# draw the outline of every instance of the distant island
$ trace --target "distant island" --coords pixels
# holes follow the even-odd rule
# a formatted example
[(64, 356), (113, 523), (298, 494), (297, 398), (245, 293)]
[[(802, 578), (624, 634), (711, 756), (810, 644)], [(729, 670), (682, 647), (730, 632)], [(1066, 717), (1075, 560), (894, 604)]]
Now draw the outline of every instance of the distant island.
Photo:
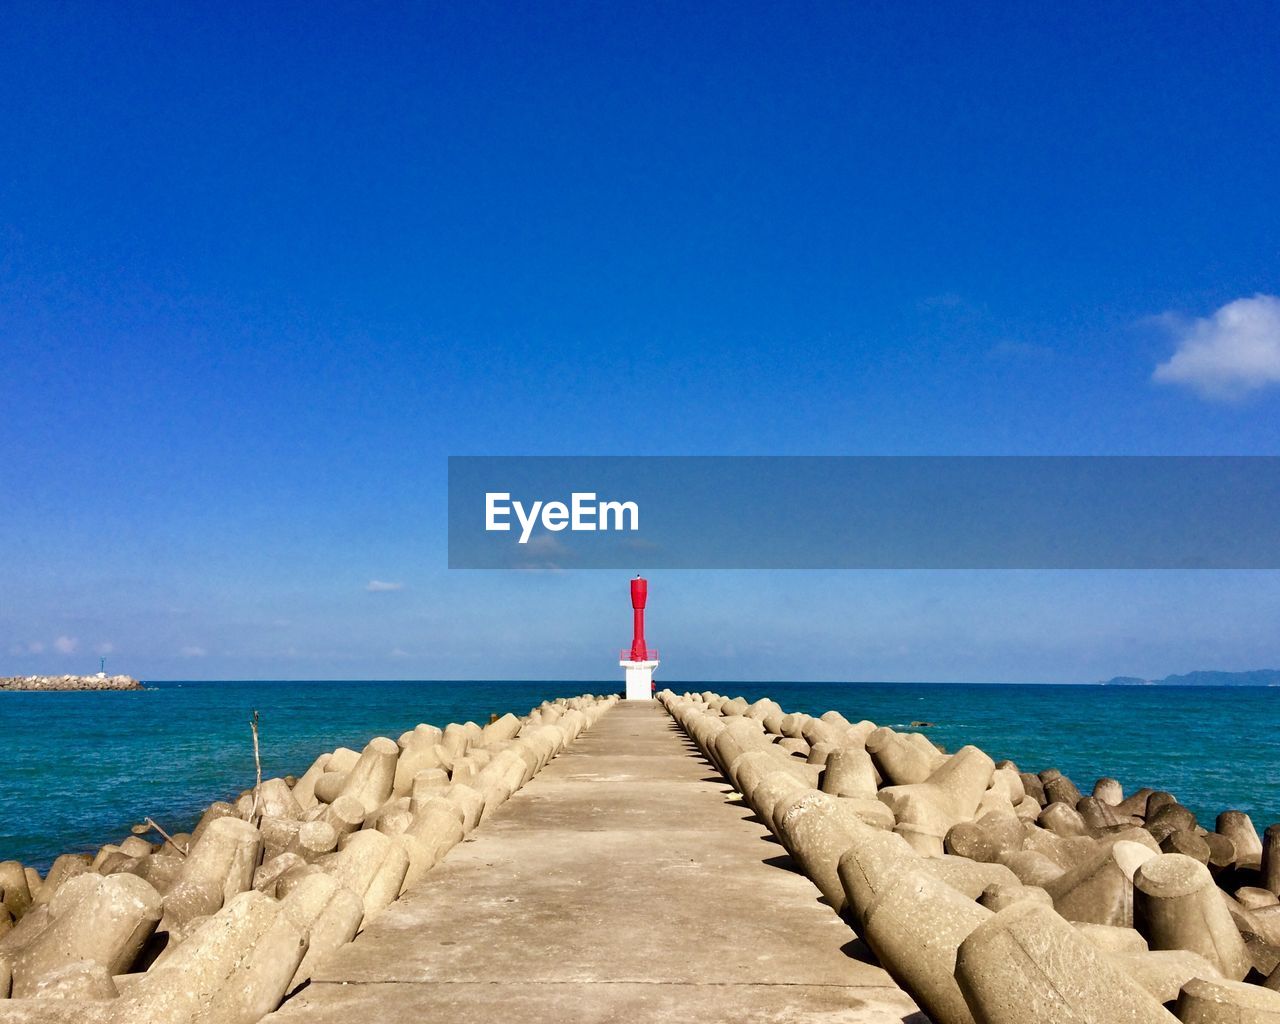
[(1179, 675), (1170, 675), (1160, 679), (1149, 679), (1127, 676), (1118, 676), (1106, 681), (1101, 685), (1158, 685), (1181, 686), (1280, 686), (1280, 669), (1261, 669), (1249, 671), (1235, 672), (1213, 671), (1196, 671)]

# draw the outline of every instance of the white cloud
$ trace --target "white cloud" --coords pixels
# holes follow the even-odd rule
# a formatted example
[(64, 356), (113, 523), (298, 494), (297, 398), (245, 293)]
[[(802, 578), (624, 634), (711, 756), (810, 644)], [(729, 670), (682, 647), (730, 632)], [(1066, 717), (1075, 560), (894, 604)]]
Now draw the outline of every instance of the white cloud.
[(96, 646), (95, 651), (100, 655), (105, 655), (114, 652), (114, 645), (110, 642), (103, 642)]
[(1262, 294), (1229, 302), (1208, 317), (1188, 320), (1170, 314), (1160, 319), (1174, 335), (1177, 345), (1171, 358), (1157, 366), (1153, 374), (1154, 381), (1187, 386), (1208, 399), (1233, 400), (1272, 384), (1280, 384), (1280, 297)]
[(78, 638), (64, 636), (58, 636), (54, 642), (54, 648), (60, 653), (66, 655), (72, 654), (77, 650), (79, 643)]
[(390, 656), (396, 658), (401, 658), (408, 657), (408, 652), (398, 647), (392, 649), (389, 653)]
[(33, 641), (27, 645), (27, 652), (37, 654), (42, 653), (45, 649), (45, 645), (39, 641)]
[(365, 589), (371, 593), (399, 591), (404, 589), (404, 584), (400, 582), (389, 582), (373, 579), (368, 582)]
[(207, 654), (206, 650), (199, 646), (190, 645), (181, 647), (180, 654), (185, 657), (202, 657)]

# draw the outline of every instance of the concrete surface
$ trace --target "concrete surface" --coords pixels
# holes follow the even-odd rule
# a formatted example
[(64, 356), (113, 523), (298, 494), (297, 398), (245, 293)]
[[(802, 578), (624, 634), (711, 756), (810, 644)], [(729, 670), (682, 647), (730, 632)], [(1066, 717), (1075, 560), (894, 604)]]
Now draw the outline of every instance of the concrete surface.
[(825, 905), (811, 882), (793, 871), (784, 852), (657, 704), (620, 704), (455, 849), (419, 886), (382, 914), (358, 939), (321, 966), (312, 984), (278, 1011), (272, 1021), (344, 1024), (429, 1020), (436, 1024), (465, 1024), (515, 1018), (522, 1024), (556, 1021), (840, 1022), (924, 1022), (913, 1003), (870, 958), (847, 924)]

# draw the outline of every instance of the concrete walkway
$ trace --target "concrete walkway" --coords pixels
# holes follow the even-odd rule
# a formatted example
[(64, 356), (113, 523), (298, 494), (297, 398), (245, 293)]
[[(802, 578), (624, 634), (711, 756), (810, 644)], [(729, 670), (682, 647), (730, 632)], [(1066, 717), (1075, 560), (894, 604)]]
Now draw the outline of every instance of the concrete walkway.
[(864, 949), (806, 878), (792, 871), (784, 852), (657, 704), (619, 704), (446, 857), (418, 887), (386, 911), (273, 1018), (280, 1023), (384, 1024), (409, 1020), (440, 1024), (568, 1022), (870, 1022), (924, 1024), (913, 1003), (882, 970), (863, 961)]

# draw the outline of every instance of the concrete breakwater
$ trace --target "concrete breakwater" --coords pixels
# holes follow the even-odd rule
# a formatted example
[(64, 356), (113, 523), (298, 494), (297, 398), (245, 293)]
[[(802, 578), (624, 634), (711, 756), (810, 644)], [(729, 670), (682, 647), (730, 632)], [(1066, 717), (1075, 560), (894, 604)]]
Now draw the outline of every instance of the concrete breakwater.
[(15, 861), (0, 863), (0, 998), (0, 1022), (86, 1021), (107, 1024), (253, 1024), (307, 982), (317, 968), (425, 876), (462, 839), (613, 705), (617, 698), (585, 696), (544, 703), (521, 718), (509, 713), (486, 724), (418, 725), (395, 740), (376, 736), (360, 751), (342, 748), (321, 755), (300, 778), (266, 779), (231, 802), (212, 803), (193, 831), (152, 843), (136, 834), (89, 854), (66, 854), (56, 860), (45, 877)]
[(1280, 826), (1272, 825), (1261, 839), (1247, 815), (1228, 810), (1208, 829), (1169, 792), (1143, 788), (1126, 795), (1117, 779), (1099, 778), (1088, 796), (1055, 768), (1027, 773), (970, 745), (948, 755), (919, 733), (901, 732), (828, 712), (819, 718), (786, 712), (774, 701), (663, 691), (659, 701), (731, 783), (836, 911), (843, 915), (885, 968), (936, 1024), (1060, 1024), (1111, 1021), (1221, 1024), (1280, 1020)]
[(0, 691), (119, 691), (144, 689), (139, 680), (123, 675), (107, 676), (102, 674), (90, 676), (75, 675), (8, 677), (0, 678)]

